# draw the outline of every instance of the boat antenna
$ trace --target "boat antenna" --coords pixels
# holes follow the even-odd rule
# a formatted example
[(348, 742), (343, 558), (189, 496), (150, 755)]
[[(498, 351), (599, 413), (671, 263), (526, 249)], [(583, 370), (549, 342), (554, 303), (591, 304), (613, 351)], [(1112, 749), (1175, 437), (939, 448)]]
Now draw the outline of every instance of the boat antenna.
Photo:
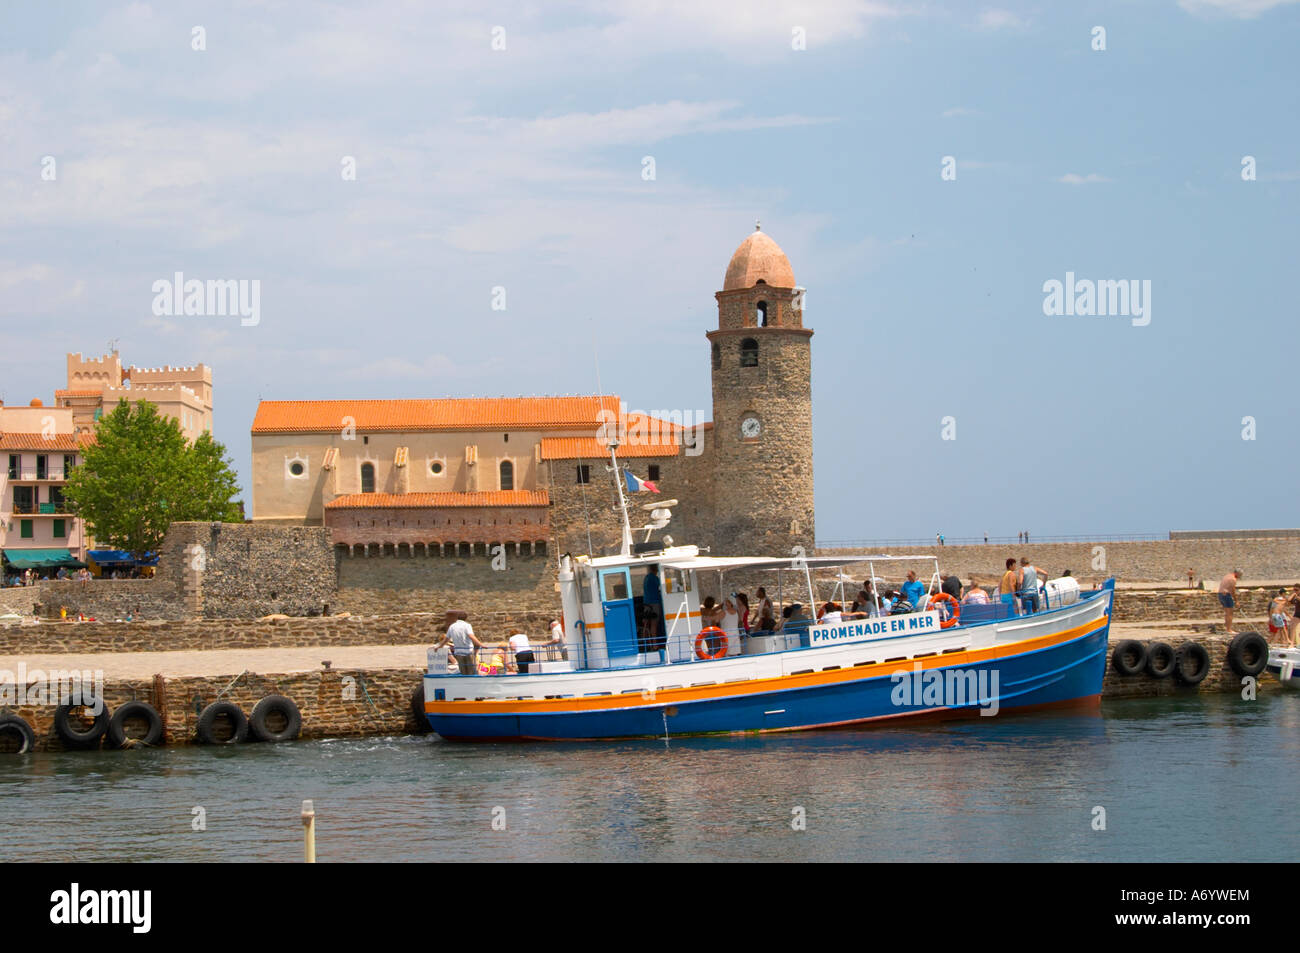
[(611, 458), (611, 465), (610, 469), (613, 475), (618, 496), (618, 502), (622, 520), (621, 556), (631, 556), (632, 546), (632, 535), (627, 507), (627, 503), (623, 488), (623, 479), (616, 456), (616, 451), (618, 444), (617, 439), (613, 438), (608, 445)]

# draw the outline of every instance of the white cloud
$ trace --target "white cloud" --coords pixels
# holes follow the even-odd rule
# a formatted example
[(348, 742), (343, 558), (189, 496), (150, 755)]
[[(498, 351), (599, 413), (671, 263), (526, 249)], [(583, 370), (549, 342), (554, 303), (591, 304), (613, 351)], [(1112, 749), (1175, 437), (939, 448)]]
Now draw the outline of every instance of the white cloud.
[(1296, 3), (1300, 0), (1179, 0), (1179, 6), (1184, 10), (1195, 15), (1218, 14), (1244, 19), (1252, 19), (1277, 7)]
[(1090, 173), (1085, 175), (1081, 175), (1074, 173), (1067, 173), (1058, 178), (1057, 181), (1065, 184), (1074, 185), (1080, 185), (1102, 183), (1108, 183), (1114, 180), (1095, 173)]
[(961, 107), (953, 107), (942, 112), (942, 118), (971, 117), (981, 117), (985, 114), (978, 110)]
[(1011, 11), (994, 8), (985, 8), (980, 14), (977, 20), (978, 27), (987, 30), (999, 30), (1006, 29), (1017, 30), (1024, 29), (1027, 25), (1027, 21)]

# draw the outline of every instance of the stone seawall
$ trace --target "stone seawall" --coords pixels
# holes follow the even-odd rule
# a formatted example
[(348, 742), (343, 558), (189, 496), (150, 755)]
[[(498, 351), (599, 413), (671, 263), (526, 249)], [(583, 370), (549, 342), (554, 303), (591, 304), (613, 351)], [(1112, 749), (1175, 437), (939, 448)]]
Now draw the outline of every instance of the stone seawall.
[(20, 615), (30, 615), (34, 613), (36, 604), (39, 600), (40, 589), (34, 587), (20, 587), (0, 588), (0, 615), (12, 613)]
[[(164, 718), (166, 745), (193, 744), (199, 716), (207, 705), (219, 700), (235, 702), (247, 717), (259, 700), (274, 693), (286, 696), (298, 706), (302, 716), (302, 738), (374, 736), (411, 733), (418, 729), (412, 706), (412, 694), (421, 684), (422, 671), (414, 670), (339, 670), (287, 675), (264, 675), (249, 673), (238, 676), (161, 678), (119, 681), (105, 685), (105, 699), (110, 712), (128, 700), (142, 700), (154, 706)], [(26, 705), (9, 709), (24, 717), (37, 735), (37, 750), (59, 751), (65, 748), (53, 730), (54, 707)], [(116, 756), (131, 756), (128, 751)]]
[(443, 556), (403, 550), (398, 554), (341, 557), (338, 564), (338, 590), (335, 598), (338, 608), (356, 613), (439, 612), (455, 607), (471, 612), (559, 612), (559, 601), (554, 560), (544, 552), (518, 554), (511, 546), (495, 561), (485, 546), (476, 545), (469, 555)]
[[(126, 622), (44, 622), (33, 625), (0, 625), (0, 655), (31, 655), (57, 653), (176, 651), (362, 645), (430, 644), (442, 633), (442, 614), (414, 614), (249, 621), (233, 620), (209, 620)], [(479, 638), (488, 642), (504, 641), (509, 627), (517, 624), (536, 641), (545, 635), (551, 616), (544, 613), (518, 612), (471, 613), (470, 619)]]
[[(968, 583), (972, 575), (985, 585), (995, 585), (1003, 572), (1006, 558), (1026, 556), (1054, 577), (1069, 569), (1079, 579), (1100, 581), (1112, 575), (1125, 582), (1186, 582), (1189, 567), (1211, 592), (1217, 591), (1219, 579), (1234, 569), (1242, 569), (1246, 583), (1253, 579), (1290, 579), (1300, 582), (1300, 539), (1230, 539), (1162, 541), (1113, 541), (945, 546), (893, 546), (896, 553), (937, 555), (943, 573), (955, 573)], [(818, 550), (821, 556), (868, 550)], [(877, 573), (893, 582), (892, 576), (877, 566)]]
[[(1152, 630), (1140, 632), (1129, 630), (1112, 630), (1109, 642), (1109, 650), (1112, 654), (1121, 642), (1129, 638), (1149, 642), (1160, 641), (1169, 644), (1175, 651), (1188, 642), (1198, 642), (1207, 650), (1210, 660), (1210, 671), (1204, 680), (1194, 687), (1180, 684), (1173, 676), (1157, 680), (1145, 674), (1131, 676), (1121, 676), (1115, 671), (1108, 655), (1103, 687), (1103, 698), (1122, 698), (1162, 696), (1188, 692), (1240, 694), (1243, 689), (1242, 676), (1237, 675), (1227, 663), (1227, 652), (1232, 639), (1224, 634), (1194, 633)], [(1272, 676), (1264, 672), (1257, 676), (1259, 689), (1264, 691), (1283, 690)]]

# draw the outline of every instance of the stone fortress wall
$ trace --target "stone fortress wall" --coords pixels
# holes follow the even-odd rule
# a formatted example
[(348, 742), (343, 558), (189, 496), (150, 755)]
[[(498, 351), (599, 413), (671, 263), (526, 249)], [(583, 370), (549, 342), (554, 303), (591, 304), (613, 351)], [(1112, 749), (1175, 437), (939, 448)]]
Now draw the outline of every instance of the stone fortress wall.
[[(479, 619), (548, 619), (558, 610), (553, 547), (506, 547), (503, 563), (484, 545), (459, 547), (457, 552), (398, 546), (366, 556), (348, 554), (332, 544), (328, 528), (182, 522), (169, 531), (156, 578), (145, 580), (44, 581), (37, 587), (0, 591), (0, 610), (57, 619), (63, 606), (73, 618), (80, 612), (105, 622), (125, 618), (129, 609), (135, 621), (254, 620), (273, 614), (308, 619), (342, 614), (387, 617), (462, 608)], [(1262, 616), (1267, 598), (1259, 583), (1300, 581), (1300, 538), (1263, 540), (1210, 540), (908, 547), (907, 553), (936, 553), (945, 573), (956, 572), (967, 584), (973, 577), (986, 586), (996, 585), (1005, 557), (1025, 555), (1054, 577), (1069, 568), (1085, 585), (1113, 574), (1124, 584), (1155, 583), (1167, 588), (1144, 592), (1119, 591), (1115, 619), (1210, 618), (1221, 612), (1215, 597), (1219, 578), (1233, 567), (1243, 569), (1242, 613)], [(1182, 581), (1189, 566), (1205, 584), (1203, 592), (1167, 589)], [(1096, 546), (1104, 547), (1107, 572), (1091, 569)], [(876, 569), (889, 582), (901, 581), (900, 566)], [(202, 547), (202, 569), (195, 568), (195, 546)]]

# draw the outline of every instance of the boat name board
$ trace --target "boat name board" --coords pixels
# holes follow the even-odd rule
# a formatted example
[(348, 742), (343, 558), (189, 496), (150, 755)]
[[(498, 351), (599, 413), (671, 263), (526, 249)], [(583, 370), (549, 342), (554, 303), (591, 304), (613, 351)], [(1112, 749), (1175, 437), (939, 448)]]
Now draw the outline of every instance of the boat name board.
[(892, 636), (921, 634), (940, 631), (941, 627), (939, 612), (933, 611), (817, 625), (809, 627), (809, 645), (813, 647), (833, 643), (860, 641)]

